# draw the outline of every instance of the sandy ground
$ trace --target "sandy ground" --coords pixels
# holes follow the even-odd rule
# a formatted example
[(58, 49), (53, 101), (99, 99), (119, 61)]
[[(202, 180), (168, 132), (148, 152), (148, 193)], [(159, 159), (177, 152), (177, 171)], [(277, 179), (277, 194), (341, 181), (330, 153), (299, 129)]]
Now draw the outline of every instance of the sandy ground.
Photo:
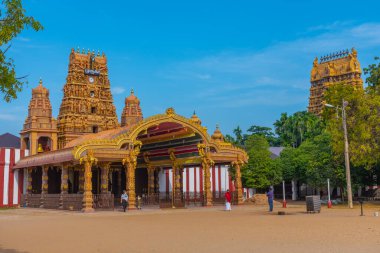
[[(281, 216), (276, 213), (268, 213), (265, 206), (246, 206), (236, 207), (230, 212), (223, 211), (221, 206), (209, 208), (195, 208), (170, 210), (148, 209), (140, 211), (130, 211), (126, 213), (116, 211), (100, 212), (85, 214), (75, 212), (33, 209), (0, 210), (0, 252), (15, 253), (26, 252), (35, 253), (86, 252), (128, 253), (137, 252), (294, 252), (356, 252), (380, 252), (380, 217), (373, 217), (374, 211), (380, 211), (380, 206), (365, 207), (365, 216), (361, 217), (359, 207), (352, 210), (340, 207), (336, 207), (332, 209), (323, 208), (321, 214), (306, 214), (303, 202), (288, 206), (286, 210), (287, 215)], [(275, 211), (284, 209), (277, 207)]]

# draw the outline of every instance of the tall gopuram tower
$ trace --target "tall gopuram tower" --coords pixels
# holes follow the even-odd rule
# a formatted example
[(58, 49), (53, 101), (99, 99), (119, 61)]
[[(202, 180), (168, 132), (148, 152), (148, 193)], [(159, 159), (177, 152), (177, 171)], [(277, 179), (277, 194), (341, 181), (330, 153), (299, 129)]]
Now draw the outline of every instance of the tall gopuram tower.
[(42, 80), (40, 80), (39, 84), (36, 88), (32, 89), (32, 97), (29, 104), (28, 111), (28, 115), (26, 119), (21, 132), (20, 131), (21, 141), (21, 149), (29, 149), (31, 155), (32, 155), (46, 151), (55, 150), (57, 149), (57, 121), (52, 116), (52, 107), (49, 98), (49, 90), (42, 85)]
[(128, 127), (136, 124), (143, 119), (142, 111), (140, 105), (140, 101), (134, 94), (134, 92), (132, 88), (130, 95), (126, 98), (125, 99), (125, 104), (121, 117), (121, 125), (122, 127), (126, 126)]
[(320, 115), (326, 102), (324, 100), (324, 91), (330, 86), (339, 83), (344, 83), (347, 85), (351, 85), (361, 89), (363, 88), (363, 81), (361, 77), (361, 71), (360, 64), (357, 58), (357, 52), (353, 47), (351, 51), (346, 50), (328, 55), (320, 58), (319, 63), (317, 58), (315, 58), (311, 72), (311, 84), (309, 102), (308, 111), (317, 115)]
[(79, 49), (75, 52), (73, 48), (70, 55), (68, 75), (64, 87), (64, 96), (60, 108), (58, 119), (58, 148), (61, 149), (70, 141), (84, 134), (95, 133), (101, 131), (115, 128), (119, 126), (115, 107), (113, 103), (113, 99), (110, 88), (110, 83), (108, 77), (107, 59), (105, 55), (88, 51), (86, 54), (83, 50), (80, 54)]

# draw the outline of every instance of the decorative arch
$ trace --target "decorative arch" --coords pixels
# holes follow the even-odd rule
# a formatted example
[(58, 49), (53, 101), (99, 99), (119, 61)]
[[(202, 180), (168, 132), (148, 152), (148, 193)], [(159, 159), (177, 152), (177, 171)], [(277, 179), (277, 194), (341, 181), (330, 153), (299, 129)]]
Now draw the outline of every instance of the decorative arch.
[[(165, 114), (160, 114), (153, 116), (147, 118), (141, 121), (130, 129), (124, 128), (120, 128), (118, 132), (117, 130), (114, 135), (108, 138), (102, 139), (97, 139), (95, 135), (93, 139), (84, 142), (79, 144), (74, 147), (73, 152), (74, 158), (78, 160), (82, 156), (84, 155), (87, 150), (106, 149), (110, 149), (119, 150), (123, 147), (130, 145), (134, 145), (138, 141), (137, 138), (141, 132), (147, 131), (150, 127), (162, 124), (167, 122), (176, 123), (188, 128), (201, 136), (203, 142), (207, 145), (213, 147), (217, 152), (219, 149), (219, 145), (213, 143), (210, 136), (207, 132), (207, 128), (195, 123), (190, 119), (184, 117), (180, 115), (176, 114), (173, 108), (167, 109)], [(98, 135), (101, 136), (101, 131)]]

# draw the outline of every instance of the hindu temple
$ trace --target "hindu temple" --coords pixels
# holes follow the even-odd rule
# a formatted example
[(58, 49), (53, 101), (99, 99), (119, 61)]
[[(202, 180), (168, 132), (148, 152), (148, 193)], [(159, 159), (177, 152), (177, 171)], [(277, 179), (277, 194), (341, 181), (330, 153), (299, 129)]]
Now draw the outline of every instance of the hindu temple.
[(194, 205), (209, 206), (224, 200), (224, 191), (232, 190), (234, 203), (241, 204), (243, 193), (240, 170), (242, 165), (247, 162), (248, 157), (245, 151), (225, 141), (219, 127), (210, 135), (195, 112), (190, 118), (178, 115), (172, 107), (159, 114), (144, 118), (140, 102), (133, 89), (126, 99), (119, 124), (111, 91), (111, 85), (108, 75), (107, 58), (104, 53), (86, 52), (72, 49), (69, 57), (68, 72), (63, 91), (63, 96), (57, 119), (53, 117), (51, 104), (49, 98), (49, 91), (42, 82), (33, 90), (27, 116), (21, 134), (22, 147), (29, 150), (31, 155), (21, 159), (14, 167), (23, 177), (23, 188), (21, 204), (28, 207), (62, 209), (89, 212), (99, 209), (113, 208), (119, 201), (121, 193), (126, 190), (129, 196), (129, 209), (135, 209), (137, 200), (147, 204), (162, 207), (184, 207)]
[(317, 115), (321, 114), (326, 102), (324, 99), (324, 93), (327, 89), (329, 87), (335, 84), (342, 83), (356, 87), (359, 89), (363, 89), (363, 81), (361, 77), (361, 70), (359, 61), (357, 56), (357, 52), (353, 47), (351, 51), (347, 50), (344, 50), (324, 56), (319, 59), (315, 58), (311, 72), (311, 79), (310, 77), (311, 84), (308, 111)]

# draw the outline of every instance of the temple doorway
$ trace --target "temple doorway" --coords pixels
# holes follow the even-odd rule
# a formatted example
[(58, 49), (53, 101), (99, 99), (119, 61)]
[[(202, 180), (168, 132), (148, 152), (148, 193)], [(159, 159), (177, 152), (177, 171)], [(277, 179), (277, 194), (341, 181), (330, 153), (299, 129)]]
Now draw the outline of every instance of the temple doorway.
[(142, 197), (143, 195), (147, 195), (148, 191), (148, 176), (147, 169), (145, 168), (137, 168), (135, 171), (135, 190), (136, 196), (138, 196)]
[(40, 167), (36, 168), (38, 169), (33, 169), (31, 173), (32, 181), (32, 188), (31, 193), (34, 194), (41, 194), (42, 180), (42, 168)]
[(58, 168), (50, 167), (47, 172), (48, 174), (48, 194), (59, 194), (61, 190), (60, 191), (61, 181), (61, 170), (56, 169)]

